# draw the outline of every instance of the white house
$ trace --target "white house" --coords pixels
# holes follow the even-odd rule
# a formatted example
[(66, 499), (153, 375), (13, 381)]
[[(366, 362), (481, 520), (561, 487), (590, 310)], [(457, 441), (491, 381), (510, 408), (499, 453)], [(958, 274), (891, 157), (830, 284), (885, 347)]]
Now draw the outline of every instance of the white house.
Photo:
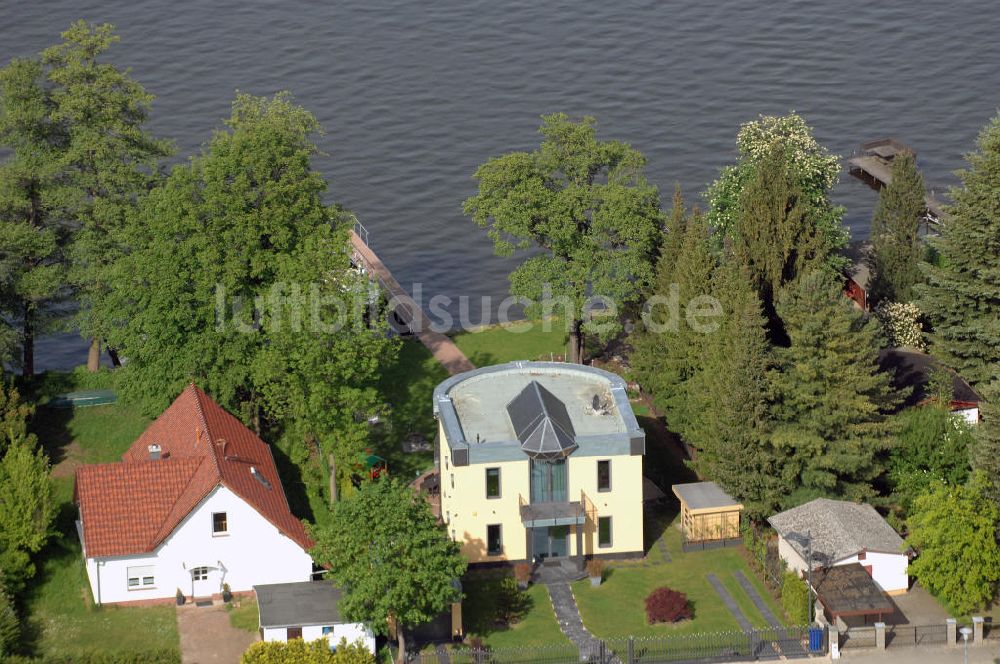
[(256, 584), (309, 581), (313, 570), (309, 541), (302, 523), (291, 514), (269, 446), (192, 384), (143, 432), (118, 462), (80, 467), (76, 474), (75, 497), (79, 510), (78, 528), (93, 596), (97, 604), (143, 603), (174, 598), (179, 590), (188, 598), (219, 597), (226, 583), (232, 592), (250, 592)]
[(802, 573), (808, 571), (807, 558), (811, 549), (814, 569), (859, 563), (883, 591), (891, 595), (906, 593), (909, 587), (908, 566), (910, 556), (901, 537), (870, 505), (820, 498), (773, 516), (767, 519), (779, 535), (778, 552), (790, 569)]
[(908, 395), (902, 404), (903, 408), (923, 405), (935, 396), (931, 392), (931, 380), (935, 372), (940, 372), (951, 379), (952, 395), (948, 406), (950, 413), (971, 425), (977, 425), (980, 419), (979, 406), (982, 397), (958, 374), (946, 368), (933, 356), (916, 350), (905, 348), (892, 348), (881, 351), (879, 359), (881, 369), (893, 376), (893, 387)]
[(259, 627), (264, 641), (285, 641), (296, 638), (307, 640), (326, 639), (333, 649), (344, 639), (349, 643), (361, 641), (370, 652), (375, 653), (375, 637), (363, 624), (348, 622), (341, 618), (338, 608), (340, 591), (327, 581), (258, 585), (254, 587), (259, 609)]

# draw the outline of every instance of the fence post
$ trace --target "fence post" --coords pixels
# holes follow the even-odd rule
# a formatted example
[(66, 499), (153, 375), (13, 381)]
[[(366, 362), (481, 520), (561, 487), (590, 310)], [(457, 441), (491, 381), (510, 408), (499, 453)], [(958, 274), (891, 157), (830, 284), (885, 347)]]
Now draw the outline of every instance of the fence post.
[(973, 624), (973, 642), (977, 645), (981, 645), (984, 638), (984, 618), (981, 616), (975, 616), (972, 618)]
[(829, 635), (829, 645), (830, 655), (832, 660), (840, 660), (839, 630), (835, 624), (831, 623), (828, 627)]
[(946, 638), (948, 646), (957, 646), (957, 620), (953, 618), (948, 618), (946, 621), (946, 628), (947, 634)]
[(607, 664), (608, 660), (606, 650), (606, 644), (604, 640), (599, 641), (599, 661), (603, 664)]
[(886, 624), (883, 622), (877, 622), (874, 624), (875, 632), (875, 645), (877, 649), (884, 650), (886, 646)]
[(627, 664), (635, 664), (634, 643), (634, 637), (630, 635), (629, 637), (627, 649)]

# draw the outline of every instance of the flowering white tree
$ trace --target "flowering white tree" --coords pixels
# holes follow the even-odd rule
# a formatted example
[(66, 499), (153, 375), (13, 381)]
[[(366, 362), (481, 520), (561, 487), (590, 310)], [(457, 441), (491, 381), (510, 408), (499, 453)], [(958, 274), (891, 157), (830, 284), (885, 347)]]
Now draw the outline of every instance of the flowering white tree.
[(874, 312), (882, 327), (885, 336), (890, 347), (908, 347), (922, 351), (926, 350), (926, 345), (919, 320), (921, 316), (921, 311), (915, 303), (901, 303), (884, 301), (875, 308)]

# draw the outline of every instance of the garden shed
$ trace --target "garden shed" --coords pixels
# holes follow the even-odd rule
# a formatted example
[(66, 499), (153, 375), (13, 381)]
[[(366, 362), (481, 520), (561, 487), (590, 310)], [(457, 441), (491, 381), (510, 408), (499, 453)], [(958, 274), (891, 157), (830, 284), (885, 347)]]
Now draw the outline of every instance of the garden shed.
[(730, 496), (714, 482), (696, 482), (672, 485), (672, 491), (680, 502), (682, 531), (685, 544), (725, 543), (729, 540), (740, 539), (740, 518), (743, 505)]

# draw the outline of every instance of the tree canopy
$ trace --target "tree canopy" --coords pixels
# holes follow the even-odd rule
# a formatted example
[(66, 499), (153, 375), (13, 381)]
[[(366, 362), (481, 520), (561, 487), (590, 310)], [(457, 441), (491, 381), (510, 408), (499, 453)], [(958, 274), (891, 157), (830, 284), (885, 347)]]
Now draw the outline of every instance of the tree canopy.
[(465, 571), (467, 563), (460, 553), (459, 544), (451, 540), (423, 497), (399, 480), (385, 478), (363, 483), (358, 491), (351, 496), (334, 504), (329, 525), (313, 527), (309, 532), (317, 544), (311, 553), (317, 562), (328, 566), (334, 581), (343, 591), (338, 609), (348, 620), (362, 622), (376, 634), (388, 634), (388, 618), (396, 622), (400, 656), (405, 652), (404, 627), (411, 627), (430, 621), (461, 597), (456, 583)]
[(507, 256), (529, 249), (531, 255), (510, 275), (511, 295), (529, 300), (528, 314), (542, 314), (544, 300), (563, 303), (570, 329), (570, 358), (582, 362), (583, 334), (592, 332), (607, 341), (622, 329), (618, 316), (598, 315), (592, 319), (584, 313), (598, 297), (618, 308), (635, 303), (652, 280), (654, 259), (662, 221), (658, 190), (645, 179), (645, 157), (626, 143), (597, 140), (593, 117), (576, 122), (562, 113), (543, 116), (541, 146), (533, 152), (513, 152), (490, 160), (477, 169), (478, 193), (465, 201), (464, 210), (478, 226), (487, 228), (497, 254)]
[(16, 59), (0, 71), (0, 146), (9, 151), (9, 157), (0, 166), (0, 311), (3, 315), (0, 325), (0, 357), (12, 360), (28, 377), (34, 373), (34, 348), (36, 336), (50, 330), (58, 316), (56, 305), (68, 295), (65, 282), (68, 265), (67, 250), (73, 233), (64, 211), (68, 194), (63, 163), (67, 134), (63, 125), (52, 118), (53, 102), (44, 80), (42, 64), (37, 60)]
[(993, 599), (1000, 576), (1000, 547), (996, 539), (997, 525), (1000, 520), (1000, 506), (986, 495), (987, 479), (978, 472), (969, 484), (953, 486), (939, 484), (915, 500), (909, 522), (910, 534), (907, 540), (920, 554), (910, 563), (909, 570), (931, 593), (943, 599), (957, 615), (967, 614), (984, 606)]
[(40, 551), (49, 538), (57, 507), (53, 494), (48, 458), (40, 448), (34, 435), (27, 432), (27, 419), (35, 412), (31, 406), (22, 402), (19, 393), (15, 388), (4, 385), (0, 390), (0, 575), (0, 584), (13, 594), (18, 593), (36, 572), (30, 556)]
[(785, 452), (783, 482), (787, 491), (795, 490), (785, 501), (786, 508), (823, 495), (862, 499), (872, 493), (871, 481), (881, 472), (875, 458), (892, 443), (893, 424), (887, 416), (898, 401), (887, 374), (880, 370), (878, 362), (878, 324), (859, 313), (842, 294), (840, 283), (826, 272), (818, 269), (785, 288), (778, 299), (777, 310), (785, 324), (790, 340), (790, 347), (777, 349), (777, 369), (772, 373), (775, 399), (774, 414), (777, 421), (774, 436), (775, 445)]
[(974, 386), (990, 380), (994, 365), (1000, 362), (1000, 194), (1000, 115), (996, 115), (978, 137), (978, 150), (967, 156), (968, 168), (958, 173), (962, 185), (950, 191), (953, 204), (947, 208), (948, 215), (941, 225), (939, 237), (929, 240), (937, 255), (933, 262), (921, 265), (928, 284), (916, 286), (919, 307), (929, 318), (933, 328), (930, 338), (932, 352)]
[(867, 259), (871, 274), (869, 282), (869, 300), (874, 307), (883, 301), (903, 303), (913, 299), (913, 287), (920, 279), (919, 263), (923, 256), (924, 246), (918, 234), (920, 223), (926, 213), (924, 181), (917, 167), (915, 158), (910, 152), (903, 152), (893, 159), (891, 182), (882, 188), (872, 221), (870, 236), (872, 246)]
[(108, 341), (129, 359), (121, 374), (122, 397), (138, 402), (150, 414), (159, 412), (192, 379), (223, 405), (260, 430), (262, 416), (318, 440), (343, 457), (358, 453), (367, 431), (367, 419), (382, 407), (376, 384), (379, 365), (394, 353), (398, 343), (386, 336), (382, 318), (364, 316), (369, 299), (368, 280), (350, 270), (347, 225), (343, 215), (321, 202), (326, 183), (310, 162), (317, 149), (310, 138), (321, 130), (315, 118), (284, 94), (265, 99), (240, 94), (224, 130), (216, 133), (203, 153), (174, 168), (163, 184), (153, 189), (129, 219), (122, 236), (128, 249), (108, 272), (109, 293), (99, 315), (115, 322), (108, 330)]
[[(158, 160), (172, 153), (171, 143), (153, 137), (145, 128), (153, 97), (127, 71), (100, 59), (119, 39), (111, 24), (91, 25), (80, 19), (62, 34), (63, 42), (45, 50), (42, 55), (51, 89), (51, 119), (64, 128), (68, 136), (62, 158), (70, 182), (68, 212), (77, 226), (73, 239), (70, 276), (79, 310), (75, 323), (83, 334), (95, 339), (95, 349), (99, 350), (100, 340), (108, 335), (114, 319), (102, 318), (99, 313), (107, 308), (99, 306), (107, 294), (107, 269), (124, 250), (121, 237), (126, 215), (137, 201), (156, 181)], [(91, 369), (95, 361), (92, 348)]]

